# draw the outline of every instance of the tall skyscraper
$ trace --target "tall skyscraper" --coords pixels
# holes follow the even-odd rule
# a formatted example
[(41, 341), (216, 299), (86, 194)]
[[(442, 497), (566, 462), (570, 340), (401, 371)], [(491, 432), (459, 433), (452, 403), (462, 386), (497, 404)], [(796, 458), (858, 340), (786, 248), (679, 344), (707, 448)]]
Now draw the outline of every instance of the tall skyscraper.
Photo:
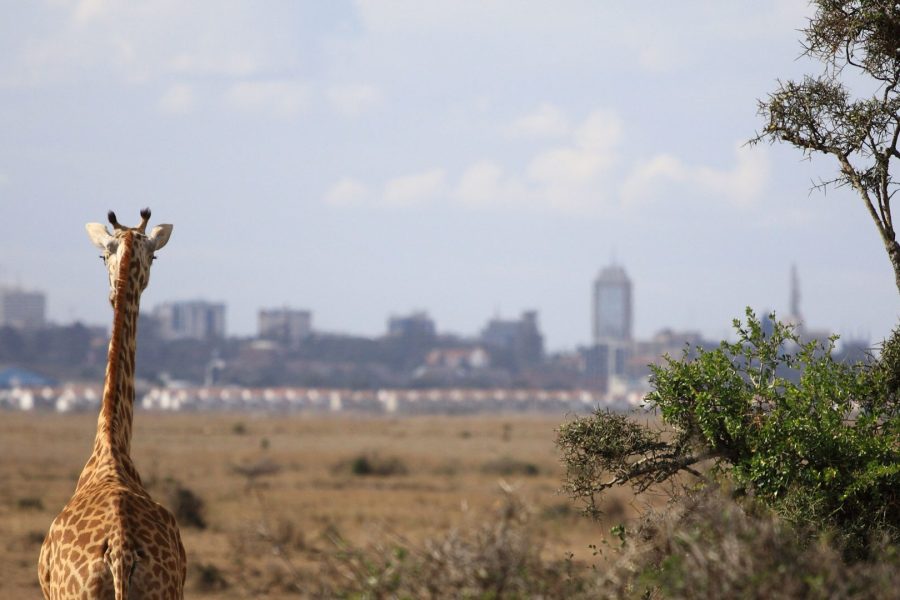
[(627, 376), (629, 358), (633, 350), (632, 335), (632, 283), (622, 267), (614, 264), (601, 270), (593, 284), (592, 310), (593, 330), (593, 344), (585, 353), (585, 372), (604, 391), (608, 391), (613, 378)]
[(593, 344), (620, 342), (629, 342), (632, 338), (632, 284), (623, 268), (617, 265), (612, 265), (602, 269), (594, 281), (593, 288), (592, 314), (593, 322)]

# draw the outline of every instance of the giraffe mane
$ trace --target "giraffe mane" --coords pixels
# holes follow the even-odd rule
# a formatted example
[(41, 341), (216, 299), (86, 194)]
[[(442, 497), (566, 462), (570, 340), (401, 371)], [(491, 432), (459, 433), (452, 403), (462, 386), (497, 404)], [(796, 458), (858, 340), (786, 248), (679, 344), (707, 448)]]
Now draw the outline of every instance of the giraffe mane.
[(129, 230), (122, 239), (123, 247), (115, 288), (114, 319), (108, 355), (108, 374), (102, 402), (102, 410), (108, 425), (112, 425), (114, 415), (112, 401), (112, 395), (118, 393), (118, 377), (119, 365), (118, 356), (121, 345), (122, 331), (124, 327), (124, 321), (125, 311), (123, 305), (126, 300), (126, 290), (128, 286), (132, 255), (133, 233)]

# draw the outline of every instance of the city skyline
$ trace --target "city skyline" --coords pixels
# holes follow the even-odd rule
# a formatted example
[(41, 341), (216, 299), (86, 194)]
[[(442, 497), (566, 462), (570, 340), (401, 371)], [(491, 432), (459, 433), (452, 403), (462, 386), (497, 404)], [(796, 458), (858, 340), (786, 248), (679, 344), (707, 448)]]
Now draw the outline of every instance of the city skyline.
[[(363, 333), (339, 329), (324, 330), (312, 325), (315, 310), (286, 303), (278, 307), (256, 307), (255, 329), (251, 331), (233, 331), (228, 328), (228, 302), (193, 297), (193, 299), (170, 299), (142, 308), (142, 313), (160, 322), (159, 335), (168, 340), (184, 338), (197, 339), (233, 337), (271, 339), (285, 342), (298, 341), (311, 334), (339, 335), (369, 337), (391, 336), (413, 324), (417, 327), (427, 326), (430, 336), (447, 335), (473, 339), (483, 338), (494, 325), (517, 328), (519, 320), (496, 312), (483, 317), (482, 324), (474, 331), (462, 331), (440, 328), (429, 310), (421, 307), (407, 311), (392, 311), (385, 317), (383, 330)], [(705, 337), (708, 342), (719, 338), (706, 336), (699, 328), (676, 328), (666, 323), (647, 334), (633, 335), (633, 283), (624, 267), (616, 260), (599, 269), (591, 284), (591, 328), (589, 342), (549, 349), (554, 352), (565, 352), (609, 343), (626, 345), (662, 334), (669, 335), (674, 332)], [(778, 319), (798, 326), (797, 332), (812, 331), (822, 341), (835, 331), (826, 324), (811, 323), (805, 318), (800, 299), (802, 295), (797, 267), (794, 263), (790, 266), (788, 300), (784, 307), (752, 307), (762, 319), (774, 311)], [(47, 298), (43, 291), (4, 285), (0, 281), (0, 293), (11, 294), (12, 298), (28, 297), (28, 315), (34, 322), (25, 327), (31, 329), (54, 325), (66, 325), (79, 321), (58, 322), (47, 319), (45, 313)], [(852, 332), (842, 336), (845, 341), (853, 343), (866, 342), (878, 344), (879, 340), (861, 332)], [(25, 326), (3, 312), (5, 296), (0, 296), (0, 325)], [(535, 331), (546, 337), (538, 322), (540, 311), (524, 310), (521, 318), (533, 321)], [(102, 323), (85, 322), (86, 325), (105, 327)], [(41, 309), (35, 313), (35, 305)]]
[(706, 338), (724, 338), (745, 307), (789, 311), (789, 264), (796, 263), (803, 279), (803, 311), (809, 324), (879, 341), (897, 324), (898, 304), (890, 266), (864, 209), (850, 190), (809, 193), (810, 182), (832, 177), (833, 164), (815, 159), (806, 163), (791, 147), (743, 145), (761, 126), (755, 103), (783, 80), (820, 68), (801, 58), (798, 38), (811, 8), (802, 0), (768, 1), (751, 5), (696, 2), (631, 5), (566, 3), (390, 2), (282, 3), (264, 8), (253, 2), (195, 3), (74, 0), (0, 7), (0, 209), (8, 226), (0, 240), (0, 280), (47, 292), (49, 319), (104, 324), (109, 320), (104, 273), (83, 232), (83, 223), (102, 220), (110, 208), (129, 224), (144, 206), (152, 207), (155, 222), (174, 223), (173, 242), (161, 253), (143, 302), (147, 309), (172, 299), (204, 298), (229, 304), (229, 330), (248, 335), (255, 331), (258, 307), (290, 305), (313, 311), (319, 329), (376, 336), (390, 315), (426, 307), (441, 329), (473, 334), (495, 313), (508, 318), (537, 309), (549, 351), (591, 342), (590, 281), (615, 253), (635, 283), (633, 336), (644, 339), (663, 327), (700, 330)]

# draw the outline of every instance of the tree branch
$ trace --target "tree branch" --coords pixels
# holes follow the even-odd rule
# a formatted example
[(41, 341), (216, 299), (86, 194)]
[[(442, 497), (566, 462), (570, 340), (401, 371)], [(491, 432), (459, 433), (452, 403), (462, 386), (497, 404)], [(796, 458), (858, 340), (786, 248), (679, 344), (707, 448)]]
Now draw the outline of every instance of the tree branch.
[(861, 179), (858, 172), (854, 169), (847, 156), (841, 155), (837, 155), (841, 166), (841, 170), (847, 177), (853, 186), (859, 193), (864, 202), (865, 206), (876, 225), (883, 240), (887, 239), (886, 233), (883, 223), (879, 217), (872, 202), (868, 191)]
[(634, 480), (647, 479), (633, 484), (640, 491), (646, 490), (650, 485), (661, 482), (683, 470), (687, 470), (698, 477), (702, 477), (696, 470), (691, 469), (692, 465), (708, 460), (722, 456), (721, 452), (714, 450), (708, 450), (700, 454), (683, 456), (677, 459), (672, 457), (671, 462), (660, 461), (658, 457), (647, 457), (633, 464), (632, 467), (638, 467), (617, 476), (610, 480), (599, 485), (599, 490), (608, 489), (614, 486), (633, 482)]

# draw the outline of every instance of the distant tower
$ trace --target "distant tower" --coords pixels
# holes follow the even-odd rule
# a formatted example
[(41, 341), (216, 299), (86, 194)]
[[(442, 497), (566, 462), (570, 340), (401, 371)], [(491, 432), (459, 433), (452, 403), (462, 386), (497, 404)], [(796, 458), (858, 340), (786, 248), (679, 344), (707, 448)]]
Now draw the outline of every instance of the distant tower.
[(800, 305), (801, 293), (798, 272), (796, 265), (792, 263), (790, 274), (790, 285), (789, 306), (788, 315), (779, 320), (793, 325), (796, 333), (802, 337), (806, 334), (805, 330)]
[(794, 263), (791, 268), (790, 297), (790, 314), (795, 318), (799, 320), (801, 316), (800, 307), (800, 291), (798, 274), (797, 269)]
[(612, 265), (603, 269), (598, 275), (593, 284), (592, 316), (593, 320), (593, 344), (630, 341), (632, 337), (632, 284), (623, 268), (617, 265)]

